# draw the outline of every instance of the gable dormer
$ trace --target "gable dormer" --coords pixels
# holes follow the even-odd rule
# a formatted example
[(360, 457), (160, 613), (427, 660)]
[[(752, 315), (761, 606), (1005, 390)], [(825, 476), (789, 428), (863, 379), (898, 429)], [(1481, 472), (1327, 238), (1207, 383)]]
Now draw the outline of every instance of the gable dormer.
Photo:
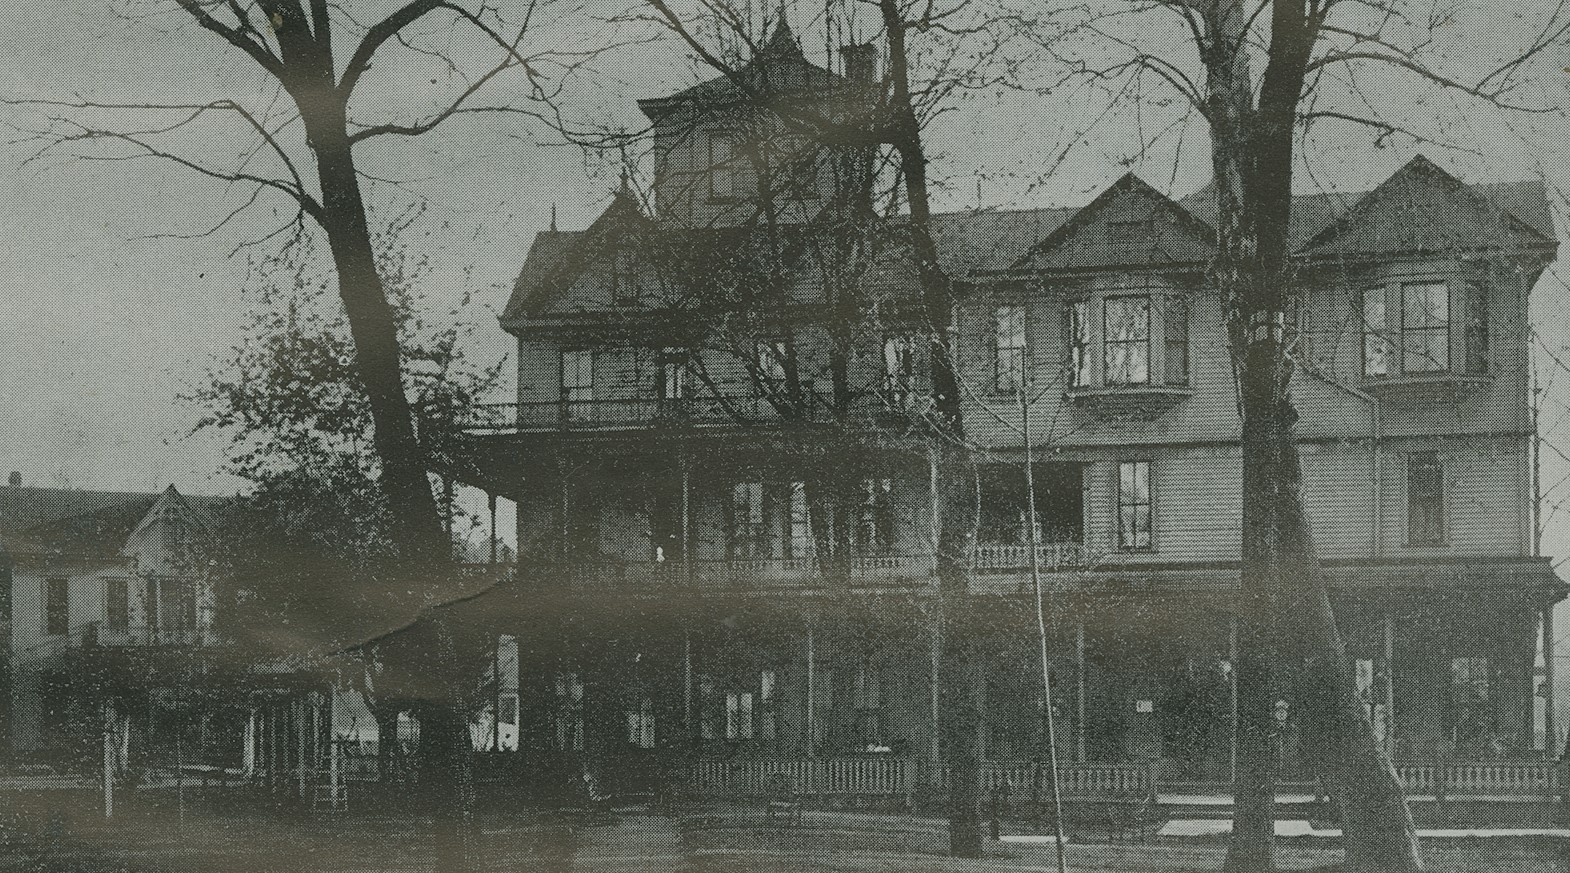
[(834, 195), (833, 174), (821, 143), (814, 142), (801, 118), (817, 116), (838, 101), (848, 101), (860, 93), (849, 84), (876, 76), (868, 46), (848, 46), (841, 51), (850, 79), (808, 62), (792, 30), (782, 21), (744, 66), (666, 97), (640, 100), (638, 106), (652, 122), (656, 216), (661, 222), (686, 227), (731, 227), (759, 222), (771, 213), (774, 220), (801, 221), (816, 213)]
[(1161, 268), (1176, 265), (1204, 265), (1215, 252), (1212, 229), (1134, 174), (1129, 172), (1020, 258), (1011, 269), (1029, 271)]

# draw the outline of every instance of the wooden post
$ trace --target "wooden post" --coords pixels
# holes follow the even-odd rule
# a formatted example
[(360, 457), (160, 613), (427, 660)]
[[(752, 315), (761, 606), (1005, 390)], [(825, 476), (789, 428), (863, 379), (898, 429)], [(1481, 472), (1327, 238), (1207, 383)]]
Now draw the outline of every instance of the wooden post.
[(307, 730), (307, 707), (306, 702), (303, 698), (296, 701), (294, 705), (297, 748), (296, 766), (297, 796), (302, 801), (307, 801), (307, 766), (308, 754), (307, 743), (308, 739)]
[(699, 740), (697, 728), (694, 717), (694, 677), (691, 633), (690, 628), (683, 627), (683, 718), (688, 740), (692, 747), (696, 748)]
[(1551, 761), (1557, 759), (1557, 721), (1555, 709), (1555, 661), (1554, 644), (1555, 636), (1553, 611), (1555, 607), (1551, 604), (1542, 608), (1542, 643), (1544, 663), (1543, 686), (1544, 708), (1544, 751), (1546, 760)]
[(807, 688), (805, 706), (805, 748), (807, 759), (816, 758), (816, 738), (817, 724), (816, 701), (815, 640), (815, 631), (810, 619), (806, 626), (805, 651)]
[(113, 702), (106, 700), (102, 705), (103, 749), (102, 747), (103, 782), (102, 789), (104, 818), (112, 818), (114, 814), (114, 789), (116, 764), (114, 729), (118, 720)]
[(242, 766), (242, 778), (248, 781), (253, 777), (256, 767), (258, 735), (257, 730), (257, 712), (254, 707), (248, 710), (243, 737)]
[(497, 563), (498, 553), (497, 508), (497, 498), (495, 492), (487, 492), (487, 496), (489, 519), (489, 563), (493, 564)]
[(942, 642), (939, 631), (934, 625), (929, 635), (930, 670), (929, 675), (930, 696), (929, 727), (929, 759), (934, 769), (943, 765), (941, 742), (941, 687), (940, 658)]
[(1387, 756), (1394, 764), (1396, 752), (1396, 719), (1394, 687), (1395, 683), (1394, 658), (1395, 636), (1395, 616), (1388, 608), (1383, 615), (1383, 655), (1385, 663), (1385, 743)]
[(1076, 635), (1075, 639), (1076, 653), (1076, 698), (1075, 743), (1076, 761), (1080, 763), (1088, 761), (1087, 750), (1086, 715), (1087, 711), (1087, 678), (1086, 645), (1084, 621), (1081, 617), (1076, 622)]
[(1237, 775), (1238, 748), (1237, 735), (1239, 712), (1239, 700), (1237, 678), (1237, 672), (1239, 653), (1239, 634), (1238, 619), (1236, 615), (1232, 615), (1229, 620), (1228, 641), (1228, 655), (1230, 667), (1228, 674), (1231, 726), (1229, 752), (1229, 782), (1235, 783)]

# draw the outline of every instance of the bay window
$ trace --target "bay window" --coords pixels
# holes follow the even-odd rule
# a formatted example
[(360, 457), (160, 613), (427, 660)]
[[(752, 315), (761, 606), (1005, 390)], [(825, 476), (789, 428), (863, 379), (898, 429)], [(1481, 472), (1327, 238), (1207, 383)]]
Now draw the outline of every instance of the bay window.
[(1365, 288), (1362, 293), (1362, 371), (1365, 377), (1376, 379), (1450, 373), (1473, 376), (1487, 375), (1489, 348), (1488, 299), (1485, 286), (1477, 282), (1422, 278), (1378, 283)]
[(1134, 389), (1187, 388), (1190, 376), (1189, 330), (1190, 306), (1186, 297), (1176, 293), (1124, 293), (1124, 288), (1069, 301), (1065, 311), (1066, 380), (1070, 389)]

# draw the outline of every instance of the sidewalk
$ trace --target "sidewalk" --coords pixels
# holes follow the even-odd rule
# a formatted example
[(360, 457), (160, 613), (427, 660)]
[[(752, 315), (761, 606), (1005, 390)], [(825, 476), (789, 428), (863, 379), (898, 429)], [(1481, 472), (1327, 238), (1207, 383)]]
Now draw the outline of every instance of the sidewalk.
[[(1418, 828), (1417, 835), (1420, 840), (1438, 839), (1543, 838), (1570, 840), (1570, 828)], [(1231, 833), (1232, 821), (1225, 819), (1175, 819), (1167, 822), (1157, 833), (1159, 837), (1182, 838), (1204, 838), (1224, 836)], [(1287, 820), (1275, 821), (1276, 837), (1340, 839), (1343, 832), (1338, 828), (1316, 828), (1309, 820)]]

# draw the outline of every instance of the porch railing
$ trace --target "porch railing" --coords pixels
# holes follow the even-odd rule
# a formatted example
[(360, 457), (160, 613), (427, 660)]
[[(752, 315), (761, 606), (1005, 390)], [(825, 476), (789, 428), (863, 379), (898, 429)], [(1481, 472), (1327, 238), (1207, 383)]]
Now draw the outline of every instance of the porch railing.
[(1397, 765), (1397, 772), (1408, 794), (1442, 797), (1467, 796), (1551, 797), (1559, 794), (1566, 785), (1564, 763), (1545, 761), (1487, 761), (1483, 762), (1453, 762)]
[[(763, 797), (786, 790), (805, 795), (848, 796), (899, 796), (925, 789), (947, 790), (951, 771), (945, 766), (935, 768), (911, 758), (848, 758), (817, 759), (701, 760), (690, 766), (685, 783), (690, 792), (705, 797)], [(1567, 788), (1563, 763), (1543, 761), (1404, 763), (1396, 768), (1409, 796), (1465, 797), (1494, 796), (1553, 799)], [(1161, 787), (1152, 764), (1080, 763), (1059, 766), (1060, 787), (1065, 797), (1156, 796)], [(982, 769), (983, 791), (991, 793), (1007, 787), (1009, 796), (1017, 801), (1038, 789), (1046, 792), (1048, 776), (1043, 765), (1031, 762), (988, 762)]]
[[(1017, 570), (1030, 567), (1030, 547), (1026, 545), (1002, 544), (980, 544), (976, 547), (975, 566), (978, 570)], [(1086, 567), (1086, 549), (1080, 541), (1038, 543), (1036, 548), (1040, 569), (1049, 572)]]
[[(568, 430), (623, 429), (682, 424), (711, 426), (774, 423), (788, 418), (769, 398), (754, 394), (729, 394), (670, 399), (648, 397), (565, 401), (474, 404), (458, 412), (453, 420), (458, 429), (474, 432), (535, 432)], [(790, 418), (812, 422), (830, 422), (848, 415), (851, 421), (866, 422), (907, 414), (901, 406), (879, 394), (870, 394), (855, 401), (843, 414), (815, 395), (789, 413)]]

